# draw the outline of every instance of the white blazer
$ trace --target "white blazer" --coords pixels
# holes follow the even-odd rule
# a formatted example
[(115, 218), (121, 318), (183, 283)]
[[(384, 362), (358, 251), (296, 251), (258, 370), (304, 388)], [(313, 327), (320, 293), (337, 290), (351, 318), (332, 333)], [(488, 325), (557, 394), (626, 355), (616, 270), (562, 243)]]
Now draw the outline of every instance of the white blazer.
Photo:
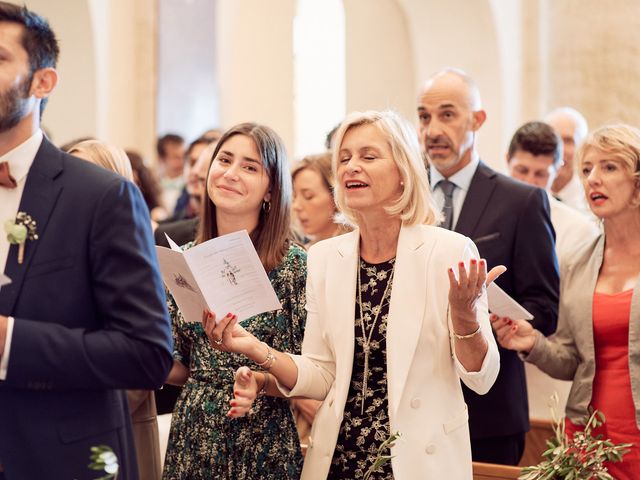
[[(472, 479), (472, 469), (467, 411), (459, 379), (479, 394), (486, 393), (495, 381), (499, 368), (499, 355), (488, 318), (486, 293), (479, 301), (477, 317), (489, 347), (480, 372), (468, 373), (455, 357), (448, 311), (448, 267), (479, 256), (471, 239), (441, 228), (421, 225), (402, 228), (399, 237), (387, 329), (387, 372), (390, 426), (391, 432), (399, 431), (402, 437), (392, 450), (392, 467), (396, 480), (432, 478)], [(350, 386), (354, 353), (354, 325), (359, 235), (358, 230), (321, 242), (311, 248), (308, 259), (307, 296), (307, 321), (301, 356), (291, 355), (298, 368), (298, 379), (293, 389), (280, 388), (285, 395), (309, 397), (323, 401), (314, 423), (301, 479), (325, 479), (329, 471)]]

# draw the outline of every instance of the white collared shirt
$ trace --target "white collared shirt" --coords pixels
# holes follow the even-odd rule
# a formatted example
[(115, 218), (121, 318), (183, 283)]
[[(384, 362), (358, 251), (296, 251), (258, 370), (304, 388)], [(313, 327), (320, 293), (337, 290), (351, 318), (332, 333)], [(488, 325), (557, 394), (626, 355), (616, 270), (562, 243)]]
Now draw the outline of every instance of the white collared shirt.
[[(452, 200), (453, 204), (453, 213), (452, 230), (455, 229), (464, 201), (474, 175), (479, 164), (479, 156), (474, 152), (471, 159), (470, 163), (447, 179), (456, 185), (456, 187), (453, 192)], [(437, 184), (446, 178), (431, 164), (430, 179), (431, 189), (434, 200), (441, 210), (444, 206), (444, 194)]]
[(574, 172), (573, 176), (563, 189), (556, 193), (557, 198), (567, 205), (589, 215), (593, 215), (587, 203), (583, 185), (578, 173)]
[[(43, 140), (43, 132), (39, 129), (30, 138), (4, 155), (0, 157), (0, 163), (8, 161), (11, 175), (17, 182), (16, 189), (0, 188), (0, 223), (4, 224), (5, 220), (15, 219), (27, 179), (27, 175)], [(9, 317), (3, 355), (0, 359), (0, 380), (6, 379), (14, 319)], [(0, 265), (5, 271), (10, 245), (4, 231), (0, 236)]]

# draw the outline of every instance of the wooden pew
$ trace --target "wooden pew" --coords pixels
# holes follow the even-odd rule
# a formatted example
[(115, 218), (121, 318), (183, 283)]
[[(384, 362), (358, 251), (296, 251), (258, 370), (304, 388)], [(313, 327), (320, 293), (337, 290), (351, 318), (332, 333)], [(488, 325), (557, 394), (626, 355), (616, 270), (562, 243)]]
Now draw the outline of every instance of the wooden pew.
[(477, 462), (473, 462), (473, 480), (508, 480), (517, 479), (521, 472), (521, 468), (519, 467), (510, 466), (495, 464)]
[(542, 453), (548, 449), (545, 441), (554, 436), (553, 426), (551, 420), (534, 419), (530, 419), (531, 430), (526, 434), (525, 445), (525, 450), (518, 466), (527, 466), (539, 464), (542, 460)]

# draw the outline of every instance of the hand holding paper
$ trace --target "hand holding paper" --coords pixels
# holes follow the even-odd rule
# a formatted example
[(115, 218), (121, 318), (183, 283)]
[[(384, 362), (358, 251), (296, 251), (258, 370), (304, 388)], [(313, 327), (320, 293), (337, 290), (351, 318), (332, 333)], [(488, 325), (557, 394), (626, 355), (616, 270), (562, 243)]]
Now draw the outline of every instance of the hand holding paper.
[(245, 230), (214, 238), (183, 252), (174, 242), (169, 239), (171, 249), (156, 246), (162, 276), (164, 281), (174, 298), (185, 320), (189, 322), (201, 322), (202, 312), (206, 310), (214, 312), (221, 318), (227, 313), (235, 313), (240, 321), (263, 312), (280, 309), (281, 305), (247, 233)]
[(498, 341), (503, 348), (523, 352), (529, 352), (534, 346), (536, 339), (536, 331), (529, 322), (533, 317), (528, 311), (513, 299), (499, 287), (492, 283), (487, 287), (487, 291), (489, 303), (489, 309), (491, 312), (490, 320)]
[(498, 286), (494, 283), (490, 283), (487, 288), (487, 292), (490, 312), (501, 317), (507, 317), (511, 319), (520, 319), (529, 320), (534, 319), (532, 315)]

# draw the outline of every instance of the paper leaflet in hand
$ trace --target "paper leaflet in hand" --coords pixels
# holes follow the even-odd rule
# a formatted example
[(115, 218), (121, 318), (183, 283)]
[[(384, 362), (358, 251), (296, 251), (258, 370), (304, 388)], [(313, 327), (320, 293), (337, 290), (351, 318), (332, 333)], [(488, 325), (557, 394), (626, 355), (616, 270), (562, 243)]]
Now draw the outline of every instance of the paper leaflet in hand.
[(488, 304), (490, 312), (499, 316), (500, 317), (507, 317), (513, 320), (521, 319), (528, 320), (534, 319), (532, 314), (531, 314), (498, 286), (494, 283), (491, 283), (487, 288)]
[(162, 277), (186, 321), (191, 322), (201, 322), (203, 310), (208, 309), (215, 313), (218, 321), (228, 313), (236, 314), (239, 321), (267, 311), (280, 309), (281, 305), (246, 230), (244, 230), (212, 239), (184, 251), (167, 236), (171, 248), (156, 246)]

